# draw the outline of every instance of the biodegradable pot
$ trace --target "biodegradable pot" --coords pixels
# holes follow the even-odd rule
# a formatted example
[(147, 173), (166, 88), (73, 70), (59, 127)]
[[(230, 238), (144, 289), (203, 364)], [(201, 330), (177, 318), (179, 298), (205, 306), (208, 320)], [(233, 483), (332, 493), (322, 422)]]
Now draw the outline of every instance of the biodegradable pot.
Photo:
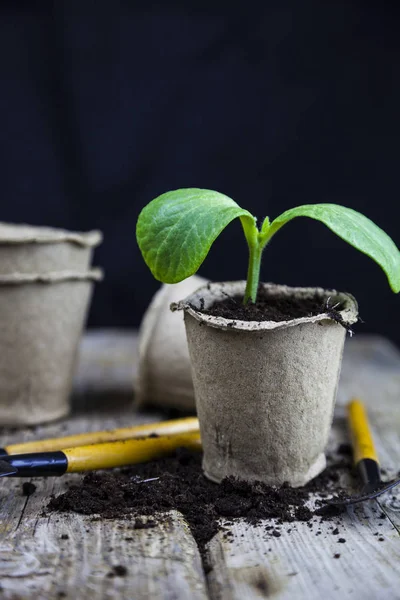
[(204, 278), (195, 275), (179, 283), (171, 285), (167, 284), (162, 285), (153, 298), (143, 318), (139, 332), (139, 363), (137, 375), (134, 383), (135, 391), (135, 399), (138, 406), (153, 405), (175, 408), (187, 412), (195, 412), (195, 402), (188, 347), (183, 317), (182, 313), (171, 312), (170, 304), (191, 293), (207, 282)]
[(27, 225), (16, 225), (4, 223), (0, 223), (0, 274), (4, 275), (25, 273), (34, 274), (43, 274), (51, 272), (60, 272), (65, 270), (75, 272), (85, 272), (89, 269), (92, 259), (93, 249), (102, 241), (102, 234), (98, 231), (93, 231), (86, 233), (80, 233), (45, 227), (35, 227)]
[(31, 425), (54, 420), (67, 414), (69, 410), (69, 398), (78, 346), (85, 320), (94, 281), (101, 279), (101, 271), (93, 270), (86, 273), (61, 272), (44, 275), (25, 274), (0, 275), (0, 425)]
[[(246, 282), (230, 282), (222, 284), (214, 283), (202, 288), (172, 308), (183, 309), (191, 362), (197, 409), (204, 452), (203, 469), (208, 478), (218, 483), (226, 476), (234, 476), (246, 480), (260, 480), (270, 485), (279, 486), (286, 482), (292, 486), (301, 486), (320, 473), (326, 466), (325, 451), (331, 426), (346, 330), (326, 313), (313, 317), (301, 318), (283, 322), (254, 322), (236, 321), (202, 314), (201, 307), (207, 308), (227, 295), (243, 295)], [(351, 324), (357, 321), (357, 303), (351, 295), (317, 288), (292, 288), (264, 283), (264, 288), (272, 294), (306, 297), (318, 293), (332, 305), (340, 301), (344, 307), (340, 314), (345, 322)]]

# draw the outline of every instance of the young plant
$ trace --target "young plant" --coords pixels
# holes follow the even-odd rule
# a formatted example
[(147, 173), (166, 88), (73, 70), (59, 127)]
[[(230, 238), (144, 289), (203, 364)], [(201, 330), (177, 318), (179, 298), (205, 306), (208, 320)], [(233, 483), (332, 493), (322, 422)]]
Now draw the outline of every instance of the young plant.
[(164, 283), (176, 283), (196, 273), (206, 257), (214, 241), (227, 225), (236, 218), (240, 219), (249, 250), (249, 259), (244, 304), (249, 301), (256, 302), (262, 253), (269, 241), (281, 227), (296, 217), (308, 217), (322, 222), (341, 238), (377, 262), (386, 274), (392, 290), (397, 294), (400, 290), (400, 252), (390, 237), (368, 218), (352, 209), (333, 204), (318, 204), (304, 205), (286, 211), (271, 222), (266, 216), (259, 230), (254, 216), (230, 198), (216, 191), (193, 188), (188, 188), (164, 193), (149, 203), (141, 212), (138, 219), (136, 231), (137, 241), (145, 261), (155, 278)]

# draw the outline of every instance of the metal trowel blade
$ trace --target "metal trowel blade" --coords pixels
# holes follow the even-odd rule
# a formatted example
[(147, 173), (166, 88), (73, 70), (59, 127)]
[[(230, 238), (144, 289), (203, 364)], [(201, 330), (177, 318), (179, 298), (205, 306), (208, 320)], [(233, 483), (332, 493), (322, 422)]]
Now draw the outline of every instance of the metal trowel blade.
[(4, 460), (0, 460), (0, 477), (8, 476), (17, 474), (18, 470), (18, 469), (11, 465), (6, 461)]

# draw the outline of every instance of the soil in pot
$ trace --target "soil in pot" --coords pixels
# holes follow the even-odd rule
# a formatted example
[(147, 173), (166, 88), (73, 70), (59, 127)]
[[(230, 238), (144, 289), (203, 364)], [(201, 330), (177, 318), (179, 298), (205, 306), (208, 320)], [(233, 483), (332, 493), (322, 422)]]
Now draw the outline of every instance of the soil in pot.
[(202, 310), (202, 313), (231, 320), (252, 321), (260, 322), (263, 321), (270, 321), (281, 322), (306, 317), (316, 316), (327, 312), (331, 318), (345, 325), (339, 312), (342, 309), (340, 303), (336, 304), (334, 300), (327, 301), (325, 296), (319, 294), (315, 294), (310, 297), (282, 296), (270, 293), (260, 285), (256, 303), (250, 302), (244, 305), (242, 296), (231, 296), (227, 295), (223, 300), (215, 302), (211, 307)]
[[(312, 511), (307, 504), (311, 494), (318, 493), (322, 497), (328, 493), (340, 494), (344, 492), (340, 486), (342, 476), (348, 477), (351, 471), (351, 458), (337, 455), (329, 458), (329, 465), (325, 471), (306, 486), (298, 488), (284, 487), (277, 489), (258, 482), (246, 482), (227, 477), (219, 486), (204, 477), (201, 466), (201, 454), (180, 449), (172, 456), (142, 464), (121, 471), (89, 473), (79, 484), (70, 486), (67, 492), (51, 500), (48, 509), (52, 511), (71, 511), (93, 516), (96, 520), (100, 518), (129, 518), (133, 529), (151, 528), (168, 518), (166, 512), (175, 509), (184, 515), (204, 557), (206, 543), (219, 531), (225, 529), (221, 519), (241, 518), (250, 524), (259, 524), (265, 519), (271, 519), (265, 525), (265, 534), (267, 538), (286, 535), (280, 524), (287, 522), (306, 521), (317, 536), (321, 520), (335, 519), (334, 531), (340, 531), (340, 509), (333, 507), (326, 511), (319, 506)], [(229, 540), (229, 530), (226, 534)]]

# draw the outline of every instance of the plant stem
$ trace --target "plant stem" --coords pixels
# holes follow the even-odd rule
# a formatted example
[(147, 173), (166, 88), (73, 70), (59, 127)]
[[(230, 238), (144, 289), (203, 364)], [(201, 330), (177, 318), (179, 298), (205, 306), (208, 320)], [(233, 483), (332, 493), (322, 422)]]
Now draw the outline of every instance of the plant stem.
[(246, 304), (249, 300), (255, 303), (256, 302), (259, 283), (262, 251), (264, 251), (258, 239), (253, 243), (249, 244), (249, 262), (248, 267), (246, 288), (243, 303)]

